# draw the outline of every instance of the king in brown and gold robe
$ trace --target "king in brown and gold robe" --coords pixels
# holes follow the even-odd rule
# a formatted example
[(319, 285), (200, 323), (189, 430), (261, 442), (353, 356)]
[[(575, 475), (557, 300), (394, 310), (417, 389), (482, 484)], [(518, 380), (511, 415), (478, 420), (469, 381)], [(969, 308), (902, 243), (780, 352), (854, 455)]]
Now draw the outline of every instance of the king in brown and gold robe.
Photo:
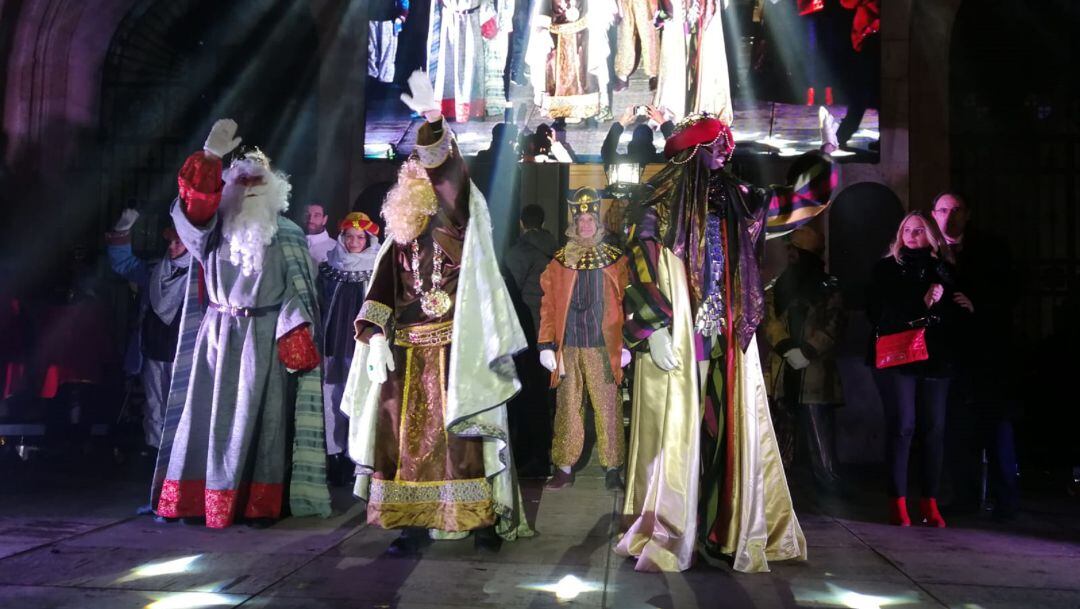
[[(434, 536), (453, 537), (493, 525), (503, 539), (532, 534), (520, 513), (520, 499), (512, 472), (506, 428), (505, 402), (520, 388), (510, 357), (526, 344), (503, 285), (490, 250), (490, 220), (481, 195), (471, 183), (453, 137), (441, 119), (420, 128), (415, 157), (406, 163), (398, 179), (435, 191), (431, 209), (421, 209), (427, 224), (410, 240), (394, 234), (394, 222), (386, 221), (390, 236), (377, 261), (369, 289), (355, 324), (358, 346), (341, 407), (350, 418), (349, 456), (358, 464), (357, 495), (367, 500), (367, 522), (385, 528), (428, 528)], [(378, 334), (387, 338), (393, 363), (385, 383), (370, 383), (364, 369), (373, 366), (367, 345)], [(461, 331), (474, 332), (476, 323), (487, 323), (488, 343), (465, 354), (454, 349), (467, 341), (456, 339)], [(445, 307), (425, 306), (423, 297), (439, 290), (445, 293)], [(400, 199), (417, 204), (414, 190)], [(487, 307), (488, 320), (474, 307), (479, 303)], [(465, 289), (472, 296), (467, 303), (459, 299)]]

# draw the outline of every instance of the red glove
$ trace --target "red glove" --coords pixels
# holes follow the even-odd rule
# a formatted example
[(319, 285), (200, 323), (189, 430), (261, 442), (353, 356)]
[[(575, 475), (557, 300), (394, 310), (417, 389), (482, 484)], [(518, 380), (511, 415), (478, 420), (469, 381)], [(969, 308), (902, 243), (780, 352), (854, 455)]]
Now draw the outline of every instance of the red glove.
[(280, 360), (288, 369), (303, 372), (311, 371), (320, 364), (320, 357), (307, 323), (290, 331), (278, 339), (278, 355)]
[(222, 177), (222, 159), (208, 157), (202, 150), (189, 156), (178, 174), (179, 195), (184, 204), (184, 211), (189, 220), (196, 225), (205, 225), (215, 214), (220, 204), (223, 186)]
[(498, 33), (498, 26), (496, 22), (496, 18), (493, 17), (481, 25), (481, 33), (484, 39), (493, 40)]

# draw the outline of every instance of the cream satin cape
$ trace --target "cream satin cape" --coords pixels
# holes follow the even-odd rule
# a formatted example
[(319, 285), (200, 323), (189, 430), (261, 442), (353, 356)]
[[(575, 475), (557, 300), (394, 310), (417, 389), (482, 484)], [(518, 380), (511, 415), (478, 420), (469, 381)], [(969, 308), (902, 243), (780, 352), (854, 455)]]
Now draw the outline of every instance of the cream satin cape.
[[(699, 372), (694, 357), (694, 337), (690, 314), (689, 291), (683, 261), (662, 246), (656, 270), (658, 288), (672, 303), (672, 339), (680, 366), (667, 373), (656, 367), (648, 353), (637, 353), (626, 496), (622, 515), (629, 526), (616, 547), (616, 554), (636, 557), (638, 571), (680, 571), (691, 567), (697, 536), (700, 463), (700, 430), (701, 412)], [(736, 453), (731, 518), (721, 550), (733, 556), (733, 569), (744, 572), (768, 571), (768, 560), (806, 559), (806, 543), (792, 504), (771, 421), (755, 338), (744, 353), (737, 352), (734, 415)]]
[[(496, 261), (491, 236), (491, 222), (485, 199), (476, 187), (470, 183), (469, 220), (466, 230), (456, 296), (450, 349), (445, 419), (448, 432), (464, 437), (483, 438), (485, 474), (491, 485), (498, 520), (497, 533), (507, 540), (534, 534), (526, 521), (510, 454), (506, 404), (521, 388), (512, 356), (528, 346)], [(341, 409), (349, 418), (348, 455), (359, 467), (353, 494), (367, 501), (376, 443), (375, 433), (381, 384), (370, 383), (366, 370), (368, 346), (358, 341), (343, 396)], [(379, 253), (380, 258), (394, 248), (385, 246)]]

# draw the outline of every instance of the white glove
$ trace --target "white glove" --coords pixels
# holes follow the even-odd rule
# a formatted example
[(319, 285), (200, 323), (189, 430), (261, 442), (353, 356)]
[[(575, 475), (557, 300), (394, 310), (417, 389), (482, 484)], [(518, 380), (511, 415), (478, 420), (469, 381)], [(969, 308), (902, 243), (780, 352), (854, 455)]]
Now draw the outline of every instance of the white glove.
[(624, 368), (631, 363), (632, 357), (631, 352), (624, 348), (621, 350), (620, 367)]
[(391, 351), (385, 336), (381, 334), (372, 337), (369, 341), (369, 350), (367, 358), (367, 371), (369, 379), (372, 383), (380, 384), (386, 381), (387, 377), (387, 371), (395, 371), (395, 365)]
[(821, 142), (821, 149), (825, 152), (830, 153), (836, 151), (839, 147), (837, 132), (839, 127), (839, 123), (831, 114), (825, 106), (819, 106), (819, 123)]
[(810, 362), (799, 348), (793, 348), (784, 353), (783, 356), (789, 365), (796, 370), (802, 370), (809, 366)]
[(217, 157), (222, 158), (235, 149), (242, 141), (240, 137), (236, 137), (236, 133), (238, 129), (237, 123), (231, 119), (219, 119), (213, 126), (204, 144), (204, 151), (205, 151)]
[(421, 70), (415, 70), (410, 76), (407, 81), (411, 95), (407, 93), (401, 94), (400, 98), (404, 104), (417, 113), (424, 116), (433, 122), (428, 116), (429, 111), (440, 112), (440, 107), (436, 100), (432, 84), (427, 74)]
[(674, 352), (670, 330), (665, 327), (652, 333), (648, 339), (651, 356), (655, 365), (665, 371), (670, 371), (681, 365)]
[(540, 350), (539, 359), (541, 365), (550, 371), (555, 371), (557, 367), (557, 362), (554, 350), (546, 349), (541, 351)]
[(132, 208), (128, 208), (123, 210), (119, 218), (113, 227), (113, 232), (127, 232), (132, 228), (139, 216), (139, 212)]

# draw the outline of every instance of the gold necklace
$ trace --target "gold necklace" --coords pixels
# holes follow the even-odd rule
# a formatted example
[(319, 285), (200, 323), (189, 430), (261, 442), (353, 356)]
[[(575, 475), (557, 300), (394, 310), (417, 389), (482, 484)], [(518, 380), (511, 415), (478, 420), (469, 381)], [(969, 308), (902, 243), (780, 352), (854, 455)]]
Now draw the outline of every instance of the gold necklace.
[(414, 284), (415, 291), (420, 295), (422, 311), (430, 317), (436, 318), (445, 315), (452, 306), (452, 301), (448, 293), (442, 289), (443, 275), (442, 277), (443, 251), (437, 242), (433, 240), (433, 265), (431, 278), (432, 290), (425, 292), (423, 288), (423, 281), (420, 274), (420, 247), (417, 240), (412, 240), (412, 261)]

